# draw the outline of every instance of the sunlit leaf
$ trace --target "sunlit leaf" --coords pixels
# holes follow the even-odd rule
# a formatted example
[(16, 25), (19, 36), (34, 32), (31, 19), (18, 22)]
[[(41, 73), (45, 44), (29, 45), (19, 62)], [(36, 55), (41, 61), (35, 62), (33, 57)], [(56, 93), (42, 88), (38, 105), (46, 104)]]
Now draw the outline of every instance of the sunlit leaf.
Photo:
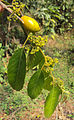
[(53, 113), (56, 108), (56, 107), (59, 102), (58, 99), (59, 101), (59, 96), (61, 93), (61, 91), (59, 87), (57, 86), (55, 87), (54, 85), (46, 99), (45, 106), (44, 107), (44, 111), (45, 117), (49, 118)]
[(44, 76), (42, 71), (40, 70), (38, 70), (38, 71), (34, 73), (29, 82), (28, 87), (28, 95), (33, 99), (37, 97), (41, 92), (43, 87), (44, 81)]

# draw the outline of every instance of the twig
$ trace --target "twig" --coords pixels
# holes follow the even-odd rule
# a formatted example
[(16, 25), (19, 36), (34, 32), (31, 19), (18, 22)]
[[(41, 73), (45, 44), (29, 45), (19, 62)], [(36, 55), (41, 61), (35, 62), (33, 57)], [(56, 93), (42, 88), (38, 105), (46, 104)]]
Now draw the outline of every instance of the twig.
[(13, 7), (13, 5), (7, 5), (8, 9), (10, 7)]
[[(0, 0), (0, 5), (11, 13), (13, 13), (13, 9), (12, 11), (11, 9), (6, 6), (8, 5), (6, 5), (2, 2)], [(24, 22), (18, 15), (14, 14), (23, 24)]]
[(22, 47), (23, 48), (24, 48), (26, 43), (27, 43), (28, 39), (28, 36)]
[(23, 14), (21, 10), (20, 11), (21, 16), (23, 16)]

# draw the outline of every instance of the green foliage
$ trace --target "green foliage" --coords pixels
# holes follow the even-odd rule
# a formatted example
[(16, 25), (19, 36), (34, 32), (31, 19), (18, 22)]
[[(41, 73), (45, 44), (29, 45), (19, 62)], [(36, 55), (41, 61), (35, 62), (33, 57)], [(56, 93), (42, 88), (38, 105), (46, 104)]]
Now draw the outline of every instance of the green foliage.
[[(41, 67), (44, 64), (45, 61), (45, 59), (42, 53), (41, 53), (40, 49), (38, 52), (35, 53), (35, 54), (31, 54), (29, 53), (28, 57), (27, 57), (27, 65), (28, 65), (28, 67), (30, 69), (38, 65), (38, 64), (41, 64)], [(43, 62), (42, 61), (43, 61)], [(42, 64), (41, 63), (42, 63)]]
[(38, 70), (38, 71), (34, 73), (29, 82), (28, 87), (28, 95), (33, 99), (35, 99), (37, 97), (39, 97), (37, 96), (41, 93), (44, 83), (44, 76), (42, 71), (40, 70)]
[(35, 1), (34, 0), (30, 1), (26, 0), (25, 3), (27, 5), (30, 12), (35, 18), (39, 20), (39, 23), (40, 21), (43, 28), (43, 34), (49, 34), (50, 32), (50, 35), (54, 34), (55, 36), (55, 32), (61, 33), (67, 30), (70, 30), (72, 27), (73, 22), (72, 19), (72, 12), (73, 4), (73, 0), (70, 1), (66, 0), (57, 0), (59, 1), (55, 0), (50, 1), (46, 0), (42, 0), (42, 3), (41, 0)]
[(3, 49), (2, 44), (1, 42), (0, 44), (0, 82), (3, 82), (4, 75), (7, 73), (7, 68), (6, 61), (7, 63), (7, 58), (3, 58), (3, 57), (5, 54), (4, 55), (5, 49)]
[(24, 80), (26, 72), (26, 57), (24, 51), (24, 49), (20, 48), (17, 50), (16, 50), (14, 54), (11, 58), (8, 65), (8, 81), (13, 88), (18, 91), (22, 89), (24, 82)]
[[(71, 30), (73, 23), (72, 13), (73, 7), (73, 0), (69, 1), (70, 0), (59, 0), (55, 2), (57, 3), (55, 4), (59, 7), (59, 11), (61, 15), (61, 19), (58, 19), (57, 24), (56, 28), (57, 27), (58, 28), (57, 31), (59, 30), (60, 34), (61, 33), (65, 31)], [(53, 3), (54, 3), (54, 2), (53, 1)]]
[(49, 91), (52, 89), (53, 85), (52, 86), (53, 78), (51, 75), (47, 75), (49, 76), (45, 77), (44, 82), (44, 87), (43, 88)]
[(49, 95), (47, 96), (44, 109), (44, 113), (47, 118), (49, 118), (53, 113), (56, 107), (59, 102), (59, 96), (61, 93), (61, 91), (59, 87), (58, 86), (54, 86), (56, 87), (53, 87), (50, 91)]

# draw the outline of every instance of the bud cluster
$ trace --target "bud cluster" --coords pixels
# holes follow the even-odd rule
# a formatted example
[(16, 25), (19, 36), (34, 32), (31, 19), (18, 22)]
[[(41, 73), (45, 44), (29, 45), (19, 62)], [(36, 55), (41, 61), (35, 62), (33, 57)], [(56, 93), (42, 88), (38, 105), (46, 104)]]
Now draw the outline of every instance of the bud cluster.
[(25, 6), (25, 4), (24, 4), (18, 0), (13, 0), (12, 3), (12, 9), (13, 11), (11, 15), (7, 17), (7, 18), (10, 22), (12, 18), (15, 22), (17, 20), (17, 16), (16, 18), (15, 14), (19, 16), (21, 16), (21, 11), (23, 11), (23, 9)]

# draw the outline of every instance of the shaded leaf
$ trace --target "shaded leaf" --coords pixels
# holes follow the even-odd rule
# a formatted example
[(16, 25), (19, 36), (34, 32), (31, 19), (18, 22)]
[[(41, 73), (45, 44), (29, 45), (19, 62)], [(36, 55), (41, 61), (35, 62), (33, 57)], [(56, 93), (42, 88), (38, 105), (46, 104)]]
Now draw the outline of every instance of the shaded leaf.
[(53, 77), (50, 72), (47, 72), (43, 70), (44, 78), (44, 84), (43, 88), (49, 91), (52, 89), (53, 85), (51, 85), (52, 83), (50, 82), (53, 82)]
[(42, 70), (44, 75), (44, 78), (48, 78), (46, 77), (51, 76), (51, 72), (47, 72), (44, 70)]
[(44, 81), (44, 76), (42, 71), (40, 70), (38, 70), (38, 71), (34, 73), (29, 82), (28, 87), (28, 95), (33, 99), (37, 97), (41, 92), (43, 87)]
[(24, 82), (24, 80), (26, 72), (26, 57), (24, 51), (24, 50), (25, 49), (21, 48), (17, 50), (16, 50), (11, 58), (10, 58), (8, 66), (8, 80), (9, 84), (13, 87), (12, 88), (18, 91), (22, 89)]
[(45, 58), (43, 57), (40, 62), (39, 65), (40, 70), (41, 69), (45, 62)]
[(58, 86), (54, 87), (54, 85), (46, 99), (45, 106), (44, 107), (44, 111), (45, 117), (49, 118), (53, 113), (56, 107), (59, 102), (58, 100), (59, 98), (60, 93), (61, 95), (61, 91), (59, 87)]
[(45, 59), (42, 53), (40, 52), (42, 51), (39, 51), (34, 54), (29, 54), (27, 60), (27, 64), (29, 69), (31, 69), (36, 66), (40, 63), (42, 66), (44, 64), (45, 60)]
[(49, 76), (44, 79), (44, 87), (43, 88), (49, 91), (52, 89), (53, 85), (51, 85), (52, 80), (53, 82), (53, 77), (49, 75)]

